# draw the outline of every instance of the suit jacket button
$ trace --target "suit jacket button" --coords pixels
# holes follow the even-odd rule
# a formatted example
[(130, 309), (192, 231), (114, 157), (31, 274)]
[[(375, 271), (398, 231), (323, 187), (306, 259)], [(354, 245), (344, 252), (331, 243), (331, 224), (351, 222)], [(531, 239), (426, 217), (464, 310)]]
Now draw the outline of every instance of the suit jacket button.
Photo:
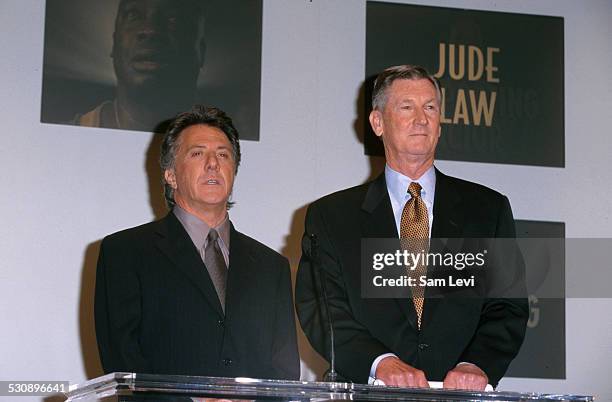
[(228, 358), (226, 358), (223, 360), (223, 364), (226, 366), (228, 366), (232, 365), (233, 362), (232, 359)]
[(420, 343), (419, 345), (418, 343), (418, 347), (420, 350), (424, 350), (428, 348), (429, 348), (429, 344), (424, 343)]
[(219, 325), (222, 326), (224, 325), (224, 321), (223, 319), (219, 319), (218, 322)]

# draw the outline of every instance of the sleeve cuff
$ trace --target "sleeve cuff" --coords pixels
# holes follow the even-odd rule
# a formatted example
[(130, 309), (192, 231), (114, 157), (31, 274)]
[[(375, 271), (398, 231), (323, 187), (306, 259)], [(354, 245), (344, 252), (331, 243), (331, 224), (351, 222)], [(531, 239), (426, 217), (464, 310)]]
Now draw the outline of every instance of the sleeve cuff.
[(370, 372), (368, 380), (368, 385), (373, 385), (376, 380), (375, 376), (378, 365), (380, 361), (387, 357), (393, 356), (394, 357), (398, 357), (393, 353), (387, 353), (380, 355), (373, 361)]

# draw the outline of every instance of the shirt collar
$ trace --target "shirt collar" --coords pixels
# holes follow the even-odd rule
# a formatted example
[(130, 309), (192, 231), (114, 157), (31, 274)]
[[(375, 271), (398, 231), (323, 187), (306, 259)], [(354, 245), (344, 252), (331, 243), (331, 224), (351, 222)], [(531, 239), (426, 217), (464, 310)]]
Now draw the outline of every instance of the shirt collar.
[[(201, 249), (204, 245), (210, 229), (211, 229), (208, 224), (179, 206), (176, 204), (173, 208), (173, 212), (177, 218), (181, 223), (187, 232), (196, 248)], [(215, 228), (219, 234), (219, 238), (225, 245), (229, 251), (230, 237), (230, 226), (229, 215), (226, 213), (225, 219)]]
[(427, 204), (433, 205), (433, 201), (434, 197), (436, 180), (435, 169), (433, 165), (419, 178), (415, 180), (394, 170), (387, 164), (385, 166), (385, 177), (388, 191), (391, 198), (403, 204), (410, 196), (407, 191), (408, 187), (411, 182), (416, 182), (420, 184), (422, 188), (421, 192), (421, 196)]

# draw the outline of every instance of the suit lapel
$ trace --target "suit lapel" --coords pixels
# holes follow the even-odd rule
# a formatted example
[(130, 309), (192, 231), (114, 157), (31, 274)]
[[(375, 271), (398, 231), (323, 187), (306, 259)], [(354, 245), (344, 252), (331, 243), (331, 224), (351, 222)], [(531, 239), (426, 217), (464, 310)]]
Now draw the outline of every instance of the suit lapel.
[(200, 255), (194, 246), (191, 239), (181, 224), (171, 211), (165, 218), (161, 220), (157, 233), (159, 237), (156, 243), (156, 247), (164, 253), (173, 263), (178, 271), (185, 275), (193, 285), (199, 289), (208, 303), (222, 318), (223, 312), (215, 288)]
[(435, 168), (436, 176), (435, 198), (433, 211), (434, 217), (432, 225), (431, 238), (438, 238), (461, 237), (464, 217), (462, 212), (458, 207), (461, 200), (461, 196), (458, 191), (453, 189), (449, 178)]
[[(463, 232), (464, 212), (461, 207), (462, 197), (460, 193), (452, 184), (451, 180), (437, 169), (435, 169), (436, 175), (436, 183), (434, 205), (433, 211), (434, 215), (431, 234), (430, 252), (456, 252), (461, 248)], [(424, 323), (423, 330), (436, 327), (433, 321), (437, 317), (445, 317), (445, 314), (435, 314), (436, 310), (446, 303), (443, 295), (438, 294), (436, 297), (431, 297), (427, 299), (424, 305), (423, 318), (422, 322)], [(430, 294), (431, 290), (427, 287), (425, 295)]]
[(236, 310), (235, 306), (241, 295), (245, 295), (257, 280), (258, 271), (255, 269), (253, 252), (248, 245), (243, 239), (241, 234), (237, 232), (232, 224), (230, 230), (230, 252), (228, 277), (226, 293), (226, 315), (229, 319), (234, 311)]
[[(386, 185), (385, 177), (383, 173), (369, 185), (364, 201), (362, 205), (362, 210), (366, 213), (366, 217), (363, 222), (362, 233), (364, 238), (390, 238), (399, 239), (392, 208)], [(416, 313), (414, 306), (409, 295), (408, 298), (395, 299), (396, 304), (414, 328), (417, 326)]]
[(378, 178), (369, 185), (364, 201), (361, 208), (366, 212), (366, 218), (363, 223), (362, 232), (364, 238), (399, 238), (388, 193), (384, 174), (381, 174)]

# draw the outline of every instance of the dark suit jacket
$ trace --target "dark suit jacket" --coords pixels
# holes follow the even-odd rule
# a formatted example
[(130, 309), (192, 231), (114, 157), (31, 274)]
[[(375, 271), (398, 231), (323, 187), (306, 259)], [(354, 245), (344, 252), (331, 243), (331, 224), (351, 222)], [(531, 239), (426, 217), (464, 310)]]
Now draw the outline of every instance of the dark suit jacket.
[[(296, 306), (300, 322), (313, 347), (326, 358), (330, 355), (325, 313), (320, 302), (319, 278), (313, 265), (309, 235), (317, 234), (320, 264), (323, 269), (336, 335), (336, 361), (339, 374), (355, 382), (366, 382), (373, 362), (381, 354), (394, 353), (403, 361), (424, 371), (428, 381), (442, 381), (449, 370), (462, 361), (474, 363), (485, 371), (493, 385), (497, 383), (520, 348), (524, 335), (528, 312), (524, 289), (524, 269), (520, 255), (508, 264), (514, 272), (507, 273), (514, 288), (508, 293), (519, 298), (488, 297), (482, 293), (465, 297), (442, 297), (425, 301), (421, 331), (417, 331), (415, 309), (410, 299), (366, 299), (361, 296), (361, 238), (399, 238), (383, 173), (373, 182), (328, 195), (310, 205), (307, 211), (303, 250), (296, 283)], [(481, 238), (514, 237), (514, 222), (507, 198), (486, 187), (444, 175), (436, 170), (436, 185), (431, 238)]]
[(126, 371), (143, 373), (291, 379), (299, 379), (299, 358), (297, 348), (289, 266), (286, 259), (271, 249), (235, 230), (232, 224), (230, 235), (230, 258), (226, 296), (226, 310), (224, 315), (211, 280), (199, 254), (185, 230), (174, 214), (170, 213), (163, 219), (108, 236), (102, 242), (96, 277), (95, 312), (96, 335), (104, 372)]

